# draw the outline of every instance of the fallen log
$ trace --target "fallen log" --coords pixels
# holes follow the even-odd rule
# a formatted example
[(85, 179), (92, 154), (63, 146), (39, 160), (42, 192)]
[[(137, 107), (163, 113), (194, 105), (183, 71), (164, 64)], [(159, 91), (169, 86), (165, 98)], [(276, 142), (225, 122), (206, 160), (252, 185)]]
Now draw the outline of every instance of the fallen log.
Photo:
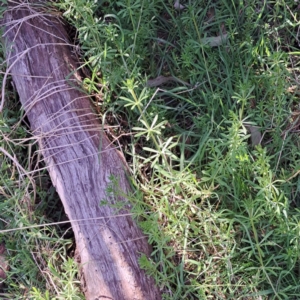
[[(147, 240), (130, 215), (130, 204), (124, 195), (130, 192), (123, 160), (116, 149), (111, 146), (101, 127), (99, 122), (93, 111), (89, 97), (77, 85), (80, 74), (76, 70), (78, 66), (75, 58), (71, 52), (72, 48), (65, 29), (61, 22), (52, 14), (39, 11), (28, 4), (11, 1), (2, 23), (4, 30), (3, 39), (6, 45), (7, 71), (11, 76), (29, 121), (33, 133), (37, 139), (53, 183), (59, 195), (73, 228), (86, 299), (131, 299), (161, 299), (160, 293), (153, 280), (139, 268), (138, 259), (141, 253), (149, 254), (150, 249)], [(122, 193), (107, 193), (108, 187), (122, 191)], [(103, 199), (108, 204), (100, 204)], [(120, 203), (122, 207), (116, 210)]]

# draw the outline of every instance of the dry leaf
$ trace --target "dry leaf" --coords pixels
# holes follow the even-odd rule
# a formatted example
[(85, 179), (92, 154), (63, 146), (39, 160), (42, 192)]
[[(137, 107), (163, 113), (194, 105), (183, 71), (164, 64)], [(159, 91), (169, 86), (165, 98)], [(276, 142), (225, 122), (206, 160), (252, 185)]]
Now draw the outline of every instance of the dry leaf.
[(190, 86), (190, 84), (181, 80), (180, 79), (173, 76), (167, 76), (169, 77), (163, 76), (162, 75), (153, 79), (149, 79), (146, 84), (146, 86), (152, 88), (150, 87), (155, 87), (160, 86), (165, 83), (172, 81), (178, 82), (184, 85)]
[(250, 132), (251, 138), (251, 142), (252, 146), (255, 146), (260, 144), (261, 142), (262, 136), (260, 131), (260, 127), (251, 125), (247, 125), (245, 126)]
[(222, 44), (227, 42), (228, 38), (228, 34), (222, 34), (222, 35), (214, 37), (209, 37), (202, 39), (202, 42), (205, 44), (207, 44), (212, 47), (216, 47), (222, 45)]
[(182, 10), (186, 7), (182, 5), (181, 5), (179, 1), (180, 0), (176, 0), (174, 4), (174, 8), (178, 10)]

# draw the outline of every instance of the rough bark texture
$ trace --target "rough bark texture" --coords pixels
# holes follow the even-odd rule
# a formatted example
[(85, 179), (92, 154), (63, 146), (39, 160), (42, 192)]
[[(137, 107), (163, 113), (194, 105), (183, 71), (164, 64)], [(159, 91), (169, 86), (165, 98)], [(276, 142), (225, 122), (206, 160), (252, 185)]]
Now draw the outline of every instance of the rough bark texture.
[[(35, 11), (26, 4), (13, 5), (5, 14), (4, 21), (5, 32), (3, 36), (6, 45), (9, 70), (34, 134), (38, 138), (40, 147), (48, 168), (53, 183), (63, 203), (66, 213), (71, 221), (76, 240), (77, 252), (80, 259), (80, 266), (85, 283), (84, 290), (87, 299), (130, 299), (161, 299), (160, 294), (153, 281), (139, 268), (138, 259), (140, 253), (150, 253), (147, 240), (128, 213), (130, 208), (126, 198), (120, 195), (107, 194), (106, 190), (111, 184), (110, 176), (117, 178), (119, 183), (118, 188), (125, 193), (130, 191), (123, 162), (119, 154), (110, 144), (92, 110), (89, 97), (78, 88), (76, 82), (76, 61), (71, 53), (72, 48), (69, 43), (66, 32), (60, 21), (48, 14)], [(121, 202), (127, 205), (118, 211), (110, 206)], [(99, 205), (102, 200), (108, 201), (109, 205)], [(80, 222), (71, 220), (87, 220)]]

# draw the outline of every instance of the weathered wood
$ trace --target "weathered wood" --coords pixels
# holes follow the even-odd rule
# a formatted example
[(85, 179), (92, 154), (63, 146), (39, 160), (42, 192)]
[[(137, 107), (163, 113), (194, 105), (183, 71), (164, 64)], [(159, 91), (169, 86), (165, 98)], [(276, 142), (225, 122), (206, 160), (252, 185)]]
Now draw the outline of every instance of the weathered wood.
[[(78, 255), (85, 285), (84, 290), (87, 299), (150, 299), (161, 299), (160, 294), (152, 279), (139, 269), (138, 260), (140, 253), (150, 254), (147, 240), (130, 216), (130, 206), (125, 196), (109, 194), (105, 191), (111, 183), (110, 176), (117, 178), (120, 190), (126, 193), (130, 191), (123, 162), (117, 151), (110, 144), (92, 110), (88, 96), (77, 88), (76, 61), (72, 55), (66, 32), (61, 22), (51, 15), (35, 11), (26, 4), (10, 5), (10, 9), (5, 13), (4, 22), (5, 31), (3, 36), (6, 46), (8, 66), (21, 101), (30, 122), (31, 128), (38, 141), (53, 183), (63, 203), (66, 212), (71, 222), (75, 235)], [(110, 206), (121, 202), (127, 205), (118, 211)], [(109, 205), (99, 205), (103, 199), (108, 201)], [(80, 222), (74, 220), (86, 220)]]

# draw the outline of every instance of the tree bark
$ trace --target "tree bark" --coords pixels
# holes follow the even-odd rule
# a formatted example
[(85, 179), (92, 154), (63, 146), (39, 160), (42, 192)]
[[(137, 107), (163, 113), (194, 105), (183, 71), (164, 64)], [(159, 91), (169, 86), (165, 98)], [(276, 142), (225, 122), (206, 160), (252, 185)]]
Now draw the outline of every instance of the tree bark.
[[(38, 141), (53, 183), (60, 197), (71, 223), (75, 235), (77, 251), (80, 261), (80, 270), (85, 283), (83, 289), (87, 299), (130, 299), (161, 299), (160, 293), (153, 280), (146, 275), (139, 267), (138, 260), (140, 253), (149, 254), (150, 249), (147, 240), (130, 215), (130, 204), (124, 195), (130, 192), (123, 160), (117, 150), (113, 148), (101, 128), (99, 121), (93, 112), (89, 97), (78, 88), (77, 61), (71, 53), (72, 48), (62, 22), (52, 15), (35, 10), (27, 4), (10, 4), (9, 10), (6, 11), (2, 25), (5, 29), (3, 36), (6, 46), (6, 53), (8, 64), (8, 71), (11, 75), (32, 130)], [(107, 192), (108, 187), (121, 191), (125, 194)], [(120, 204), (125, 205), (120, 209), (115, 208)], [(113, 183), (112, 178), (117, 179), (118, 184)], [(103, 199), (108, 203), (99, 205)]]

